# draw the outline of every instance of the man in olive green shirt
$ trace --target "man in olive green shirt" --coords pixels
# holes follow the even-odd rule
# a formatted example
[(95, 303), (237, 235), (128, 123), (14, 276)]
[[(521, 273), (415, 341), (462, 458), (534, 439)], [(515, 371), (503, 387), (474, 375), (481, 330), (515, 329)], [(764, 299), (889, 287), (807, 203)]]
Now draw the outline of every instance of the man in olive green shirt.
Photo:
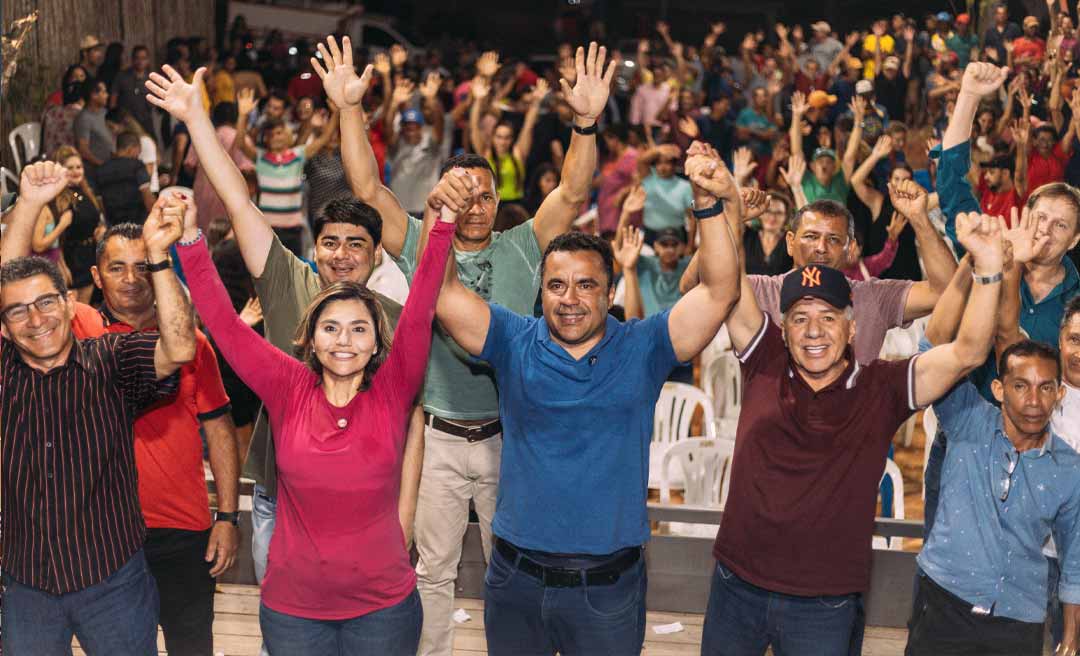
[[(495, 506), (501, 450), (501, 430), (496, 389), (491, 368), (468, 357), (441, 329), (434, 336), (424, 395), (426, 431), (423, 473), (417, 512), (418, 587), (424, 607), (424, 625), (418, 654), (450, 656), (453, 638), (451, 618), (457, 569), (472, 500), (478, 514), (485, 558), (491, 553), (491, 522)], [(452, 158), (443, 166), (442, 177), (428, 201), (429, 212), (448, 206), (460, 215), (453, 245), (461, 281), (484, 298), (523, 314), (532, 315), (539, 286), (539, 265), (543, 251), (553, 238), (569, 230), (587, 197), (597, 160), (595, 124), (607, 101), (614, 63), (604, 70), (605, 50), (594, 43), (576, 53), (576, 81), (572, 88), (564, 82), (564, 97), (575, 113), (574, 132), (562, 169), (561, 185), (545, 198), (534, 219), (501, 234), (492, 231), (498, 202), (491, 165), (480, 155), (465, 155)], [(411, 280), (422, 248), (420, 220), (408, 215), (395, 195), (380, 182), (376, 160), (367, 137), (360, 103), (372, 74), (367, 70), (358, 78), (351, 60), (351, 44), (347, 39), (340, 50), (331, 38), (326, 47), (320, 46), (327, 71), (317, 70), (330, 100), (341, 109), (342, 158), (354, 195), (377, 209), (384, 222), (382, 246)], [(454, 167), (473, 177), (481, 191), (475, 204), (453, 190)]]

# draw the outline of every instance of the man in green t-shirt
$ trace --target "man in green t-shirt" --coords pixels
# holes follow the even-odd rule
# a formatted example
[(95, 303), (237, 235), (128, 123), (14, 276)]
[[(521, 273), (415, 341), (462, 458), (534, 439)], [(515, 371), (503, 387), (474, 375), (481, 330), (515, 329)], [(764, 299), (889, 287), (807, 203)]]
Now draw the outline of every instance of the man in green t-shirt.
[[(849, 139), (839, 168), (836, 152), (830, 148), (820, 147), (814, 150), (802, 179), (802, 188), (808, 204), (820, 199), (829, 199), (846, 206), (850, 189), (848, 181), (854, 171), (859, 139)], [(803, 118), (809, 108), (805, 95), (800, 92), (795, 92), (792, 97), (792, 117), (789, 133), (792, 157), (803, 158)], [(859, 96), (851, 101), (851, 110), (857, 123), (864, 119), (866, 108), (866, 101)]]
[[(443, 330), (435, 331), (424, 392), (425, 451), (416, 521), (418, 589), (424, 606), (424, 623), (419, 654), (451, 655), (454, 587), (471, 500), (479, 518), (485, 559), (491, 555), (491, 523), (495, 507), (501, 452), (501, 428), (497, 393), (491, 368), (467, 356)], [(573, 87), (563, 81), (563, 96), (575, 113), (574, 130), (561, 173), (561, 185), (546, 197), (533, 219), (502, 233), (492, 231), (499, 200), (491, 167), (486, 158), (473, 154), (457, 156), (445, 163), (441, 171), (444, 181), (452, 168), (464, 168), (481, 190), (475, 203), (468, 194), (454, 194), (452, 185), (436, 185), (442, 191), (429, 197), (429, 212), (447, 206), (459, 215), (453, 246), (460, 281), (481, 296), (521, 314), (532, 315), (538, 291), (540, 258), (552, 239), (569, 230), (588, 194), (597, 159), (595, 124), (607, 101), (615, 63), (603, 68), (607, 50), (594, 44), (576, 52), (576, 79)], [(377, 210), (383, 219), (383, 247), (411, 281), (421, 252), (421, 219), (409, 216), (395, 195), (380, 182), (377, 162), (366, 134), (361, 102), (371, 77), (371, 66), (358, 77), (352, 63), (352, 44), (346, 39), (340, 50), (332, 38), (319, 47), (328, 70), (317, 69), (330, 100), (341, 109), (342, 158), (353, 194)]]

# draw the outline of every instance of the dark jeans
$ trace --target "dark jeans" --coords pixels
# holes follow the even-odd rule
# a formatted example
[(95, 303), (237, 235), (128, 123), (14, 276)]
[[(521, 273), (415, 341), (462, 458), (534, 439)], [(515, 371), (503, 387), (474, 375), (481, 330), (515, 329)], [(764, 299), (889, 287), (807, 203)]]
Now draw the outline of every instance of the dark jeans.
[(927, 576), (920, 575), (914, 611), (908, 625), (909, 633), (905, 656), (1041, 656), (1043, 642), (1043, 624), (1028, 623), (997, 616), (973, 614), (971, 605), (944, 589)]
[(301, 259), (305, 259), (303, 252), (303, 228), (300, 226), (287, 228), (272, 228), (285, 248)]
[(1060, 562), (1058, 558), (1048, 558), (1048, 600), (1047, 621), (1049, 625), (1051, 638), (1054, 646), (1059, 645), (1063, 637), (1064, 626), (1063, 607), (1058, 595), (1058, 587), (1060, 580)]
[(702, 638), (701, 656), (762, 656), (771, 644), (775, 656), (820, 656), (857, 655), (861, 653), (864, 621), (862, 596), (858, 594), (833, 596), (801, 597), (768, 591), (744, 581), (721, 564), (717, 563), (712, 582)]
[(304, 618), (277, 612), (264, 605), (260, 605), (260, 624), (265, 647), (271, 656), (415, 656), (419, 643), (423, 613), (419, 595), (414, 589), (404, 600), (395, 605), (346, 620), (324, 620)]
[(166, 649), (170, 656), (208, 656), (213, 653), (213, 634), (215, 580), (209, 575), (212, 564), (204, 560), (211, 530), (197, 532), (177, 529), (149, 529), (144, 547), (147, 561), (158, 588), (160, 603), (159, 621), (164, 635)]
[(83, 590), (58, 596), (17, 583), (8, 574), (3, 575), (4, 596), (2, 649), (6, 656), (70, 656), (72, 637), (76, 636), (87, 656), (157, 656), (158, 594), (144, 554), (140, 549), (128, 562), (106, 579)]
[[(557, 651), (564, 656), (594, 655), (617, 656), (640, 656), (644, 640), (646, 575), (643, 556), (610, 585), (583, 585), (575, 587), (551, 587), (517, 568), (520, 557), (509, 559), (496, 548), (492, 552), (485, 578), (485, 601), (484, 618), (488, 653), (492, 656), (552, 655)], [(584, 569), (599, 567), (623, 555), (623, 551), (605, 560), (595, 560), (530, 553), (529, 558), (545, 566)]]

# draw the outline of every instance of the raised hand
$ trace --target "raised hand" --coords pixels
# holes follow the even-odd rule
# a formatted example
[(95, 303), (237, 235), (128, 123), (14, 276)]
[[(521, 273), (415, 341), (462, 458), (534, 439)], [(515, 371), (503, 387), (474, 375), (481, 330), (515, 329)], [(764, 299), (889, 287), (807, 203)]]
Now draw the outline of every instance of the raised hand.
[(929, 154), (934, 148), (942, 144), (942, 140), (935, 137), (931, 137), (926, 140), (925, 145), (926, 153)]
[(482, 100), (488, 96), (491, 90), (491, 85), (487, 78), (480, 76), (478, 76), (473, 78), (470, 88), (470, 91), (474, 99), (479, 101)]
[(972, 62), (966, 67), (961, 84), (961, 93), (970, 94), (980, 98), (998, 90), (1006, 80), (1009, 71), (1007, 67), (1000, 67), (986, 63)]
[(797, 187), (801, 186), (807, 167), (804, 156), (797, 154), (793, 154), (788, 157), (788, 164), (786, 168), (781, 168), (780, 171), (782, 177), (789, 187), (793, 189)]
[(678, 126), (681, 133), (691, 139), (697, 139), (700, 135), (700, 128), (694, 119), (688, 115), (679, 120)]
[(1038, 221), (1032, 216), (1028, 207), (1024, 206), (1019, 214), (1016, 207), (1011, 207), (1011, 229), (1001, 224), (1002, 236), (1010, 243), (1014, 262), (1025, 264), (1033, 260), (1045, 247), (1049, 241), (1051, 235), (1038, 233)]
[(593, 121), (598, 118), (606, 106), (610, 90), (610, 85), (615, 73), (616, 62), (610, 61), (605, 72), (606, 47), (598, 46), (596, 42), (590, 42), (587, 56), (584, 47), (578, 47), (575, 54), (576, 82), (572, 88), (566, 79), (559, 79), (564, 98), (578, 117), (586, 120)]
[(782, 23), (777, 22), (775, 26), (775, 31), (778, 37), (781, 41), (785, 41), (787, 39), (789, 32), (788, 28)]
[(974, 269), (980, 275), (994, 275), (1002, 271), (1004, 263), (1004, 248), (1001, 227), (1001, 223), (998, 218), (973, 212), (958, 214), (956, 221), (957, 239), (965, 249), (971, 253), (974, 261)]
[(490, 78), (496, 74), (500, 66), (499, 61), (499, 54), (495, 51), (486, 51), (479, 58), (476, 65), (478, 74), (485, 77)]
[(688, 158), (685, 167), (687, 173), (693, 186), (695, 186), (706, 193), (728, 202), (740, 202), (738, 187), (730, 171), (718, 155), (708, 154), (706, 155), (694, 155)]
[(170, 65), (163, 66), (164, 76), (155, 72), (151, 72), (145, 86), (150, 93), (145, 97), (147, 101), (164, 110), (181, 122), (187, 123), (201, 114), (205, 115), (202, 99), (203, 78), (207, 68), (201, 67), (195, 71), (191, 83), (185, 82), (180, 74)]
[(565, 58), (560, 61), (559, 68), (559, 73), (562, 79), (566, 79), (572, 86), (576, 80), (576, 70), (573, 58)]
[(50, 161), (44, 161), (25, 166), (22, 171), (19, 188), (19, 199), (37, 205), (46, 205), (59, 195), (68, 184), (68, 172), (61, 164)]
[(849, 109), (851, 110), (855, 122), (859, 123), (864, 119), (867, 105), (866, 100), (861, 96), (854, 96), (849, 103)]
[(710, 33), (718, 37), (723, 34), (726, 30), (726, 23), (723, 21), (717, 21), (710, 24)]
[(624, 270), (635, 270), (644, 242), (644, 235), (643, 231), (632, 226), (623, 226), (618, 229), (614, 246), (614, 257)]
[(916, 34), (916, 29), (912, 26), (909, 25), (904, 28), (903, 33), (903, 37), (906, 42), (910, 43), (914, 41)]
[[(334, 37), (330, 35), (325, 44), (319, 43), (317, 47), (326, 66), (325, 70), (316, 57), (311, 59), (313, 69), (322, 81), (329, 100), (342, 109), (360, 106), (371, 80), (374, 67), (368, 64), (362, 75), (357, 76), (353, 62), (351, 39), (344, 36), (340, 50)], [(380, 64), (377, 56), (376, 65)]]
[(910, 220), (919, 220), (927, 217), (927, 210), (928, 194), (923, 187), (913, 180), (904, 180), (896, 184), (889, 183), (888, 188), (890, 200), (894, 208)]
[(546, 97), (550, 92), (550, 86), (545, 78), (540, 77), (537, 80), (531, 92), (529, 99), (530, 104), (535, 105), (539, 105)]
[[(477, 181), (463, 168), (456, 167), (445, 173), (428, 196), (428, 206), (437, 211), (441, 211), (440, 220), (446, 221), (448, 217), (455, 217), (469, 210), (475, 203), (479, 188)], [(447, 212), (441, 212), (445, 206)]]
[(255, 94), (255, 89), (250, 88), (240, 90), (237, 94), (237, 102), (238, 112), (240, 116), (247, 116), (254, 110), (257, 105)]
[(903, 230), (906, 226), (908, 222), (907, 218), (900, 212), (893, 212), (891, 220), (886, 229), (887, 231), (887, 237), (889, 241), (895, 242)]
[(375, 55), (373, 62), (374, 70), (379, 73), (381, 77), (389, 77), (392, 69), (389, 56), (385, 53), (380, 52)]
[(408, 59), (408, 52), (402, 45), (394, 43), (390, 49), (390, 59), (394, 68), (400, 70), (406, 63)]
[[(153, 261), (159, 261), (167, 257), (170, 247), (184, 235), (187, 206), (184, 201), (185, 196), (181, 194), (175, 194), (158, 198), (144, 222), (142, 233), (142, 237), (149, 258)], [(190, 205), (194, 214), (194, 202)]]
[(646, 202), (647, 193), (641, 185), (638, 185), (627, 195), (622, 206), (622, 211), (629, 213), (636, 213), (643, 210)]
[(257, 296), (252, 296), (246, 303), (239, 315), (241, 320), (250, 327), (254, 327), (263, 320), (263, 315), (260, 301)]
[(748, 221), (757, 218), (763, 214), (767, 208), (768, 204), (768, 195), (766, 191), (759, 189), (746, 187), (739, 190), (744, 209), (743, 220)]
[(408, 103), (411, 99), (415, 88), (415, 84), (407, 78), (402, 78), (393, 89), (392, 98), (392, 107), (397, 108)]
[(734, 151), (732, 158), (734, 176), (740, 185), (745, 183), (753, 173), (757, 166), (753, 153), (748, 147), (740, 147)]
[(800, 91), (797, 91), (792, 94), (791, 101), (792, 121), (796, 120), (796, 117), (801, 118), (809, 109), (805, 94)]
[(1015, 119), (1009, 129), (1014, 142), (1019, 149), (1026, 149), (1029, 145), (1031, 128), (1030, 121), (1022, 119)]
[(680, 42), (673, 42), (670, 47), (671, 55), (678, 60), (683, 58), (684, 52), (684, 45)]
[(664, 21), (658, 21), (656, 24), (656, 30), (661, 36), (666, 37), (670, 36), (670, 29), (668, 24)]
[(882, 135), (876, 141), (871, 153), (871, 157), (879, 160), (889, 155), (893, 146), (893, 141), (890, 135)]
[(442, 84), (442, 76), (437, 72), (430, 72), (420, 86), (420, 95), (426, 100), (431, 100), (436, 97)]
[(857, 44), (861, 39), (861, 34), (857, 31), (848, 34), (845, 39), (845, 45), (849, 50)]

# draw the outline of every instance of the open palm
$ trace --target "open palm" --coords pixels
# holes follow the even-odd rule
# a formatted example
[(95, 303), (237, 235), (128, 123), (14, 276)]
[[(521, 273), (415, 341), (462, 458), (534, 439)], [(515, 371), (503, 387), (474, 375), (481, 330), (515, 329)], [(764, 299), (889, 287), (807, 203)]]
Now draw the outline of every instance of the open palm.
[(559, 81), (566, 101), (578, 116), (591, 120), (597, 119), (606, 106), (610, 89), (610, 85), (614, 75), (616, 62), (610, 62), (605, 72), (604, 65), (607, 52), (605, 47), (598, 47), (597, 42), (590, 42), (587, 56), (583, 47), (578, 47), (575, 58), (576, 81), (572, 89), (565, 77)]
[(201, 67), (195, 71), (191, 83), (185, 82), (180, 74), (171, 65), (165, 65), (162, 70), (165, 76), (154, 72), (150, 73), (149, 79), (146, 83), (146, 89), (151, 92), (147, 97), (147, 101), (164, 110), (180, 121), (187, 123), (201, 114), (205, 114), (202, 98), (203, 78), (207, 69)]
[(328, 36), (325, 44), (319, 43), (317, 48), (326, 67), (316, 58), (311, 59), (313, 69), (320, 78), (329, 99), (340, 108), (358, 107), (367, 91), (374, 70), (372, 65), (367, 66), (362, 75), (358, 76), (354, 67), (351, 41), (348, 36), (344, 37), (340, 49), (334, 36)]

